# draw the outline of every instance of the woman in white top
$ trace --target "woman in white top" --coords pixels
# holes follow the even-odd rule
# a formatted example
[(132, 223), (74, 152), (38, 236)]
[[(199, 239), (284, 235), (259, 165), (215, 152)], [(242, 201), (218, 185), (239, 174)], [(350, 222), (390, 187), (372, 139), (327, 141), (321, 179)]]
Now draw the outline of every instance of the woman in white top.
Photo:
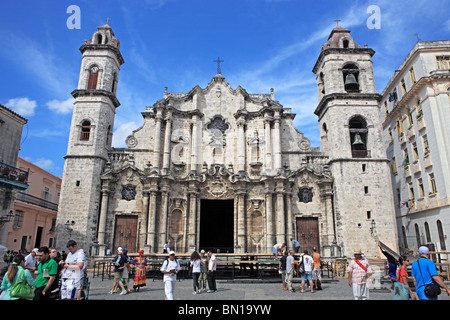
[(200, 292), (200, 290), (198, 282), (201, 270), (201, 258), (200, 254), (196, 251), (195, 251), (191, 254), (190, 261), (190, 267), (192, 267), (193, 284), (194, 290), (193, 294), (201, 293)]

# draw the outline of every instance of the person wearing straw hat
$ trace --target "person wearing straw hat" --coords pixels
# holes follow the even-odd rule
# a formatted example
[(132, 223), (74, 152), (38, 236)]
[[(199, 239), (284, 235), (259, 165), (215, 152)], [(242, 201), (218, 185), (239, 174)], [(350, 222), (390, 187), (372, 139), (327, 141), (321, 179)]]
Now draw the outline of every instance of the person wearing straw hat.
[(348, 281), (349, 285), (353, 290), (354, 300), (369, 300), (369, 289), (367, 285), (367, 280), (371, 277), (372, 273), (371, 268), (367, 259), (362, 257), (362, 253), (360, 248), (356, 248), (354, 251), (354, 259), (351, 260), (347, 269), (348, 275)]

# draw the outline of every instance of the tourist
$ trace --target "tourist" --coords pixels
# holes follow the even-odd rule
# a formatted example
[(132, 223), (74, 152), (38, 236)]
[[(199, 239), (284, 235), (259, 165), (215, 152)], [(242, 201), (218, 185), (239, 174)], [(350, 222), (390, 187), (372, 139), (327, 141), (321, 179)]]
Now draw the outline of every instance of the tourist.
[(217, 291), (216, 284), (216, 276), (217, 264), (216, 257), (212, 252), (212, 250), (208, 250), (208, 271), (207, 275), (208, 283), (209, 290), (206, 292), (210, 293), (215, 292)]
[(305, 271), (301, 276), (301, 293), (304, 293), (304, 289), (305, 281), (308, 281), (310, 288), (312, 294), (314, 292), (313, 288), (312, 273), (313, 258), (312, 257), (308, 255), (308, 251), (306, 250), (305, 250), (303, 255), (302, 256), (302, 260), (304, 267), (304, 271)]
[(135, 275), (134, 279), (133, 286), (134, 291), (140, 291), (140, 288), (146, 286), (146, 269), (148, 264), (147, 261), (146, 257), (144, 255), (144, 250), (139, 250), (138, 252), (139, 256), (133, 259), (132, 263), (136, 266), (135, 271)]
[(321, 276), (321, 267), (320, 254), (318, 253), (316, 248), (314, 246), (313, 251), (313, 256), (312, 254), (313, 262), (313, 270), (312, 275), (314, 284), (314, 288), (318, 290), (322, 290), (321, 283), (322, 285)]
[(34, 248), (25, 258), (25, 263), (24, 268), (30, 271), (33, 276), (36, 269), (37, 264), (36, 257), (37, 253), (38, 255), (38, 248)]
[(60, 292), (59, 283), (61, 274), (63, 267), (63, 263), (58, 255), (59, 255), (56, 249), (57, 248), (52, 247), (50, 249), (49, 247), (50, 255), (49, 253), (50, 258), (54, 260), (57, 264), (58, 268), (57, 269), (57, 273), (54, 281), (50, 289), (50, 295), (49, 299), (52, 300), (58, 299), (60, 296)]
[(127, 294), (127, 290), (124, 287), (123, 282), (122, 284), (123, 272), (124, 268), (126, 268), (127, 262), (126, 258), (123, 254), (123, 248), (119, 247), (118, 247), (116, 256), (114, 258), (114, 271), (113, 269), (114, 275), (114, 281), (113, 286), (110, 292), (110, 294), (112, 294), (116, 292), (119, 286), (121, 290), (121, 291), (120, 295), (124, 295)]
[(16, 255), (13, 259), (6, 272), (1, 283), (0, 289), (3, 290), (0, 296), (0, 300), (17, 300), (21, 298), (19, 298), (10, 296), (12, 286), (21, 280), (25, 280), (28, 285), (34, 286), (35, 281), (29, 270), (24, 268), (25, 264), (25, 260), (23, 255)]
[(128, 250), (127, 248), (123, 248), (123, 255), (125, 258), (125, 267), (123, 268), (122, 277), (122, 281), (127, 292), (130, 293), (131, 291), (128, 280), (129, 280), (130, 261), (130, 257), (128, 255)]
[(279, 265), (279, 273), (281, 274), (283, 286), (283, 290), (289, 290), (287, 289), (286, 276), (287, 276), (286, 271), (286, 264), (288, 256), (288, 251), (284, 251), (284, 255), (283, 256), (280, 260)]
[(273, 247), (273, 253), (275, 257), (275, 260), (277, 260), (278, 256), (279, 253), (283, 253), (282, 252), (286, 246), (286, 244), (284, 243), (278, 243), (280, 244), (275, 244)]
[(372, 275), (371, 268), (367, 259), (361, 256), (363, 255), (360, 248), (354, 250), (354, 257), (349, 264), (347, 269), (348, 275), (348, 282), (349, 286), (353, 288), (353, 295), (355, 300), (369, 300), (369, 289), (367, 285), (368, 280)]
[(292, 238), (290, 238), (293, 248), (294, 252), (297, 253), (299, 252), (300, 247), (300, 243), (296, 240)]
[(73, 300), (80, 299), (81, 290), (83, 283), (87, 266), (85, 253), (83, 249), (77, 247), (77, 243), (73, 240), (69, 240), (66, 245), (69, 252), (66, 257), (63, 267), (64, 267), (62, 275), (61, 292), (61, 300)]
[(195, 294), (200, 293), (200, 289), (198, 281), (201, 271), (201, 262), (202, 262), (200, 254), (196, 251), (195, 251), (191, 254), (190, 261), (190, 266), (192, 269), (193, 285), (194, 289), (193, 294)]
[(178, 261), (175, 257), (175, 252), (170, 250), (169, 254), (169, 258), (164, 261), (160, 271), (164, 274), (163, 282), (164, 281), (166, 300), (173, 300), (173, 296), (175, 285), (177, 274), (180, 270), (180, 265)]
[(202, 291), (206, 291), (207, 278), (208, 268), (208, 258), (207, 258), (205, 250), (201, 250), (200, 254), (201, 256), (201, 272), (199, 276), (199, 289)]
[(292, 283), (294, 275), (296, 275), (295, 264), (294, 254), (295, 254), (294, 250), (289, 250), (289, 255), (286, 260), (286, 264), (287, 286), (288, 290), (292, 292), (295, 292), (295, 289), (293, 287), (293, 283)]
[[(422, 245), (419, 249), (419, 259), (415, 261), (412, 265), (411, 272), (412, 277), (414, 277), (414, 282), (418, 299), (423, 300), (438, 300), (438, 296), (441, 291), (441, 287), (445, 289), (448, 295), (450, 295), (450, 290), (443, 281), (441, 277), (437, 273), (436, 267), (433, 261), (429, 260), (429, 255), (430, 255), (428, 247)], [(437, 284), (438, 286), (436, 292), (437, 294), (433, 295), (425, 289), (429, 284)]]
[(399, 263), (400, 267), (397, 270), (397, 282), (398, 282), (406, 289), (409, 294), (406, 294), (402, 295), (401, 292), (397, 292), (397, 288), (394, 287), (394, 300), (416, 300), (416, 297), (413, 292), (409, 285), (408, 280), (408, 276), (407, 269), (409, 265), (410, 265), (409, 260), (406, 256), (401, 256), (403, 257), (399, 257)]
[(58, 266), (55, 260), (50, 258), (50, 252), (48, 247), (42, 247), (38, 249), (37, 258), (38, 256), (39, 263), (37, 267), (38, 274), (35, 283), (35, 289), (34, 291), (35, 295), (34, 300), (49, 300), (50, 295), (52, 286), (58, 272)]
[(165, 242), (163, 246), (163, 253), (167, 253), (167, 246), (168, 242)]

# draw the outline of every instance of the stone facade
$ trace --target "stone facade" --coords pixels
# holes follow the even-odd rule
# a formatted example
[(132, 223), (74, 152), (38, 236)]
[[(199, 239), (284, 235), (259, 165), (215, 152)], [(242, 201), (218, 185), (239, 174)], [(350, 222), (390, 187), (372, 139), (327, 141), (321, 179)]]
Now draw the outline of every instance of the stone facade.
[[(161, 252), (166, 239), (171, 239), (173, 248), (181, 252), (212, 248), (221, 252), (271, 252), (274, 243), (288, 243), (290, 238), (297, 238), (304, 249), (319, 248), (323, 256), (351, 256), (355, 247), (363, 248), (368, 256), (378, 256), (377, 239), (396, 246), (392, 197), (386, 186), (390, 185), (388, 162), (384, 151), (379, 118), (378, 96), (375, 92), (370, 49), (357, 50), (348, 48), (335, 54), (335, 48), (324, 48), (314, 71), (318, 76), (320, 103), (316, 111), (322, 130), (323, 152), (310, 146), (310, 142), (293, 124), (294, 114), (275, 100), (274, 93), (250, 94), (242, 87), (233, 88), (219, 72), (204, 89), (196, 85), (187, 93), (171, 93), (166, 89), (162, 98), (142, 112), (143, 124), (126, 138), (127, 148), (110, 148), (110, 130), (113, 126), (115, 109), (119, 104), (106, 79), (107, 74), (115, 80), (122, 60), (115, 38), (108, 36), (114, 43), (96, 45), (97, 33), (84, 45), (79, 88), (72, 93), (76, 99), (64, 172), (58, 224), (62, 231), (65, 220), (75, 218), (72, 236), (92, 255), (103, 255), (106, 250), (121, 246), (133, 252), (143, 248), (148, 252)], [(342, 90), (344, 81), (337, 82), (330, 71), (339, 68), (330, 63), (339, 59), (345, 61), (358, 61), (362, 93), (349, 93)], [(371, 155), (355, 159), (350, 149), (349, 121), (356, 116), (363, 117), (367, 123), (365, 142), (371, 146)], [(91, 84), (90, 66), (100, 64), (104, 70), (97, 78), (98, 89), (86, 90)], [(85, 119), (90, 119), (89, 139), (81, 134)], [(70, 236), (63, 232), (58, 234), (58, 242), (63, 246)], [(99, 32), (113, 34), (108, 25), (99, 28)], [(375, 217), (366, 217), (371, 209)], [(370, 193), (363, 194), (368, 185)], [(372, 219), (377, 221), (375, 231)]]

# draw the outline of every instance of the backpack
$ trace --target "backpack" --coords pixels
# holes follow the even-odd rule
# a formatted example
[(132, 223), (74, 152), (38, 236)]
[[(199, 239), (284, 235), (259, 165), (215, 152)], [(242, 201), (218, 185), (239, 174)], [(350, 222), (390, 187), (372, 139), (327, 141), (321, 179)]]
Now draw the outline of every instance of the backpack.
[(120, 267), (124, 266), (124, 263), (123, 258), (121, 254), (117, 254), (114, 258), (114, 264), (116, 267)]

